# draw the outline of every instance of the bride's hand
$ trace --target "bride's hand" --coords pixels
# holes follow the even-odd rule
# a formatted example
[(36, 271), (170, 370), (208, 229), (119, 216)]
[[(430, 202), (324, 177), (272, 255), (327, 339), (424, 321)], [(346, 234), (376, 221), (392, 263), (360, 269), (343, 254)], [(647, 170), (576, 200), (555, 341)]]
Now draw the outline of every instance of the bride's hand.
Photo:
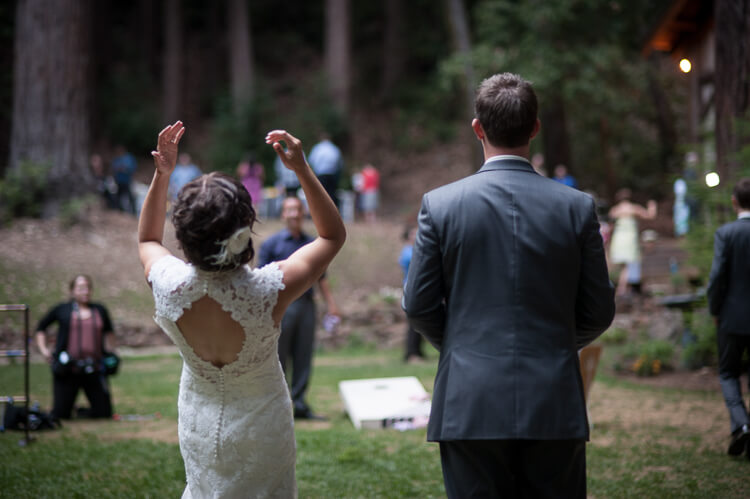
[[(265, 141), (267, 144), (271, 144), (277, 154), (285, 166), (292, 171), (298, 172), (306, 167), (306, 162), (301, 141), (284, 130), (275, 130), (268, 132)], [(286, 150), (281, 143), (283, 141), (286, 145)]]
[(176, 165), (179, 142), (185, 131), (185, 127), (181, 121), (177, 121), (172, 125), (165, 127), (160, 133), (158, 137), (157, 150), (151, 153), (154, 159), (156, 169), (159, 173), (169, 175), (174, 169)]

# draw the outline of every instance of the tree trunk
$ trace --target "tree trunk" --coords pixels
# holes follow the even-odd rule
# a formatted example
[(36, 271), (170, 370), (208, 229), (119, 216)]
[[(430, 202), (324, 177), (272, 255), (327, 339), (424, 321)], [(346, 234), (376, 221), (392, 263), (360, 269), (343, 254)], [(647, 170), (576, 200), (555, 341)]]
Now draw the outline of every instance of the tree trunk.
[[(152, 74), (158, 74), (159, 65), (157, 48), (158, 44), (157, 4), (150, 0), (138, 0), (138, 14), (139, 30), (140, 34), (138, 42), (143, 66)], [(101, 0), (96, 1), (101, 3)]]
[(669, 175), (675, 173), (681, 174), (676, 153), (678, 140), (675, 125), (675, 117), (672, 111), (669, 98), (658, 80), (656, 64), (656, 60), (651, 56), (647, 67), (648, 89), (656, 114), (656, 123), (659, 134), (659, 185), (669, 185)]
[(89, 35), (91, 3), (86, 0), (19, 0), (16, 13), (13, 109), (10, 156), (10, 168), (20, 168), (24, 161), (49, 164), (49, 194), (45, 208), (46, 215), (54, 212), (60, 201), (85, 192), (91, 185), (92, 180), (88, 167), (89, 134), (88, 107), (89, 103), (90, 39)]
[(613, 200), (618, 188), (618, 179), (616, 171), (613, 164), (611, 150), (610, 142), (609, 123), (606, 117), (602, 116), (600, 119), (599, 133), (600, 137), (602, 160), (602, 164), (605, 175), (604, 179), (605, 185), (605, 194), (608, 199)]
[(166, 0), (164, 13), (165, 23), (165, 44), (162, 65), (164, 69), (163, 78), (163, 120), (165, 124), (173, 122), (180, 118), (180, 108), (183, 101), (183, 79), (182, 69), (183, 65), (182, 56), (183, 47), (182, 24), (182, 12), (180, 0)]
[(350, 28), (350, 0), (326, 0), (325, 25), (325, 62), (329, 91), (334, 105), (342, 117), (346, 120), (349, 110), (351, 86), (351, 51)]
[(381, 92), (381, 98), (385, 101), (390, 100), (393, 96), (393, 92), (403, 72), (406, 52), (404, 36), (403, 5), (400, 0), (385, 0), (385, 14), (382, 81)]
[(249, 17), (246, 0), (228, 0), (227, 7), (230, 69), (231, 93), (235, 109), (241, 109), (253, 96), (253, 86), (254, 68), (252, 54), (251, 35)]
[(561, 164), (566, 166), (571, 175), (576, 176), (575, 168), (571, 166), (571, 156), (570, 143), (567, 128), (567, 121), (564, 102), (561, 95), (557, 94), (551, 94), (540, 103), (540, 119), (542, 123), (542, 136), (545, 159), (545, 163), (550, 174), (552, 174), (556, 166)]
[(475, 89), (477, 84), (472, 62), (471, 51), (470, 30), (464, 5), (462, 0), (445, 0), (445, 7), (448, 18), (454, 49), (463, 59), (464, 65), (464, 80), (463, 84), (464, 92), (464, 115), (467, 122), (464, 132), (467, 138), (472, 144), (471, 151), (472, 163), (469, 167), (470, 171), (474, 171), (477, 167), (483, 163), (483, 153), (479, 144), (475, 139), (468, 124), (474, 118), (474, 109)]
[(721, 178), (729, 180), (737, 171), (739, 165), (736, 155), (741, 145), (734, 126), (735, 118), (743, 117), (748, 108), (750, 80), (750, 0), (724, 0), (715, 2), (715, 34), (716, 38), (715, 79), (716, 139), (717, 170)]

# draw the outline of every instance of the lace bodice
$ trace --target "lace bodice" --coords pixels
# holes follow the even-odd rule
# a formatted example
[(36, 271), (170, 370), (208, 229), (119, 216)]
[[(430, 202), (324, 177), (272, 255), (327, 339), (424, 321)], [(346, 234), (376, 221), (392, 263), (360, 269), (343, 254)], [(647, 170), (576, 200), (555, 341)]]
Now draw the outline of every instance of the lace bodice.
[[(279, 290), (283, 289), (282, 273), (277, 264), (273, 263), (261, 269), (251, 269), (248, 265), (229, 272), (206, 272), (186, 263), (170, 255), (160, 259), (152, 265), (149, 276), (155, 300), (155, 320), (165, 331), (179, 348), (184, 360), (194, 372), (215, 382), (218, 378), (219, 371), (223, 371), (223, 377), (243, 375), (268, 357), (277, 355), (276, 341), (281, 332), (274, 325), (271, 313), (276, 303)], [(175, 324), (185, 309), (191, 308), (192, 303), (206, 295), (215, 300), (243, 327), (246, 336), (236, 361), (219, 368), (199, 357), (186, 341)]]
[[(149, 275), (155, 301), (155, 320), (177, 346), (184, 361), (178, 403), (178, 432), (188, 483), (183, 497), (296, 497), (296, 487), (294, 478), (295, 448), (291, 402), (278, 359), (277, 348), (280, 329), (274, 325), (272, 314), (279, 292), (283, 287), (283, 274), (275, 262), (258, 270), (245, 266), (229, 272), (204, 272), (170, 255), (161, 258), (152, 265)], [(193, 303), (206, 295), (213, 299), (243, 327), (244, 341), (236, 360), (219, 368), (198, 356), (182, 335), (176, 322)]]

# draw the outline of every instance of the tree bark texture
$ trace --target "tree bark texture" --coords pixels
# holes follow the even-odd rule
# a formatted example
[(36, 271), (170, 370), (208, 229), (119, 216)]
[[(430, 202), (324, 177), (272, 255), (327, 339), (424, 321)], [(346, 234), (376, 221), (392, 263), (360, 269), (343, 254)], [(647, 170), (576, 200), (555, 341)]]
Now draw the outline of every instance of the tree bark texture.
[(543, 147), (545, 158), (545, 163), (550, 174), (552, 174), (556, 166), (561, 164), (565, 165), (570, 173), (574, 176), (576, 175), (575, 169), (571, 164), (571, 152), (564, 101), (561, 95), (557, 94), (550, 94), (540, 104), (540, 118), (542, 125), (542, 133)]
[(385, 15), (384, 34), (383, 57), (383, 71), (382, 75), (381, 98), (386, 101), (392, 98), (394, 90), (404, 70), (406, 49), (405, 50), (404, 27), (404, 16), (403, 12), (404, 6), (400, 0), (385, 0)]
[(463, 59), (464, 65), (464, 80), (463, 84), (465, 108), (463, 114), (467, 120), (466, 135), (472, 144), (471, 151), (472, 163), (469, 167), (469, 171), (474, 171), (483, 161), (483, 153), (481, 147), (474, 137), (467, 124), (474, 118), (474, 107), (475, 91), (477, 84), (471, 56), (471, 50), (470, 29), (463, 1), (459, 0), (444, 0), (444, 5), (452, 38), (454, 49)]
[(680, 173), (676, 155), (678, 141), (677, 132), (675, 126), (675, 117), (670, 105), (669, 97), (664, 90), (657, 77), (656, 59), (652, 56), (646, 69), (648, 81), (648, 89), (656, 114), (656, 123), (659, 134), (659, 155), (660, 161), (659, 165), (660, 171), (659, 176), (661, 185), (668, 185), (668, 173)]
[(325, 23), (325, 64), (329, 90), (334, 106), (345, 119), (348, 114), (350, 102), (351, 82), (351, 69), (350, 0), (326, 0)]
[(183, 62), (182, 58), (183, 46), (182, 10), (180, 0), (166, 0), (164, 8), (165, 28), (165, 41), (162, 65), (164, 69), (163, 78), (163, 123), (171, 123), (181, 118), (180, 113), (180, 108), (183, 102)]
[(717, 171), (722, 179), (730, 179), (738, 169), (736, 154), (741, 146), (734, 125), (735, 118), (744, 117), (747, 110), (750, 86), (750, 0), (721, 0), (715, 2), (716, 49), (715, 88)]
[(17, 6), (15, 32), (12, 130), (9, 164), (11, 168), (20, 168), (24, 161), (49, 164), (49, 205), (83, 192), (92, 184), (88, 166), (88, 158), (90, 134), (88, 109), (89, 103), (90, 53), (90, 17), (91, 5), (88, 0), (19, 0)]
[(253, 97), (254, 66), (253, 62), (249, 14), (246, 0), (228, 0), (227, 5), (230, 70), (231, 93), (235, 108), (239, 109)]

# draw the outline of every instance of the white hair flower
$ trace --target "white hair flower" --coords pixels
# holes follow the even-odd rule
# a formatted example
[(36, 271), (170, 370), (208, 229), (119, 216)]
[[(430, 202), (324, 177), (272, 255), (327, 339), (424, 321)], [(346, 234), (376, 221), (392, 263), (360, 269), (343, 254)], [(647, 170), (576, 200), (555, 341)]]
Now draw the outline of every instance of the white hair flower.
[(222, 241), (217, 241), (217, 245), (221, 248), (219, 252), (208, 257), (216, 265), (223, 266), (232, 263), (236, 255), (240, 254), (246, 250), (251, 236), (251, 229), (246, 226), (237, 230), (228, 238)]

